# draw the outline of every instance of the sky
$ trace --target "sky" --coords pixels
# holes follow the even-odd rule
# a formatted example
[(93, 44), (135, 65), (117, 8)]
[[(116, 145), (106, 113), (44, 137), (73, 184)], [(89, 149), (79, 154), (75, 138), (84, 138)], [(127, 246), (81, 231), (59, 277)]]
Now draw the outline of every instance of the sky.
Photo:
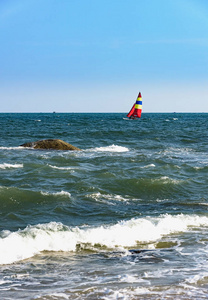
[(128, 112), (136, 99), (139, 91), (142, 93), (143, 105), (143, 112), (208, 112), (208, 0), (202, 0), (26, 0), (0, 0), (0, 112)]

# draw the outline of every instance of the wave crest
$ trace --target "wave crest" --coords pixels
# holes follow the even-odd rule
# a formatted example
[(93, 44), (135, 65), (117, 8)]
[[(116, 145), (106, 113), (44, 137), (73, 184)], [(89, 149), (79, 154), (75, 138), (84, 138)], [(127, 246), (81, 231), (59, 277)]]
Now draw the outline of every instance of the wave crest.
[(109, 146), (103, 147), (97, 147), (91, 150), (91, 151), (100, 152), (126, 152), (130, 150), (126, 147), (115, 145), (114, 144)]
[(2, 163), (4, 164), (0, 164), (0, 169), (15, 168), (22, 168), (23, 166), (23, 164), (14, 164)]
[(15, 232), (5, 231), (1, 232), (0, 245), (0, 264), (8, 264), (28, 258), (29, 258), (43, 251), (76, 251), (77, 247), (83, 248), (91, 246), (94, 247), (104, 246), (111, 249), (120, 247), (121, 248), (134, 247), (140, 242), (154, 242), (169, 234), (189, 231), (193, 227), (208, 227), (208, 217), (193, 215), (184, 215), (182, 214), (173, 216), (168, 214), (153, 218), (150, 217), (134, 219), (127, 221), (121, 221), (116, 224), (96, 227), (76, 227), (72, 228), (64, 225), (61, 223), (52, 222), (45, 224), (41, 224), (34, 226), (29, 226), (22, 230)]

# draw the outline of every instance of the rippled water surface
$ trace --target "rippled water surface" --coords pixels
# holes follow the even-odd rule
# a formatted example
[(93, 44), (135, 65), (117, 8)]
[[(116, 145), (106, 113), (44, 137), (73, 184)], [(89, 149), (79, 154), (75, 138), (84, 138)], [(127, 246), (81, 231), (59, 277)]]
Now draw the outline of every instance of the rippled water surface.
[[(0, 293), (1, 299), (36, 299), (40, 300), (85, 299), (207, 299), (208, 277), (208, 114), (143, 114), (141, 120), (125, 120), (125, 114), (43, 114), (0, 114)], [(22, 143), (57, 137), (83, 150), (80, 151), (38, 150), (20, 147)]]

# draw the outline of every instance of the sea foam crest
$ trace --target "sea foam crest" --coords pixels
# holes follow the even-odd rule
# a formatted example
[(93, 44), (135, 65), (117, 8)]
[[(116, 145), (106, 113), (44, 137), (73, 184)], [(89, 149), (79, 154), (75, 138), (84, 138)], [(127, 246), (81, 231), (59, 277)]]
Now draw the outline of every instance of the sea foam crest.
[(22, 168), (23, 166), (23, 164), (14, 164), (2, 163), (4, 164), (0, 164), (0, 169), (15, 168)]
[(90, 246), (94, 247), (99, 245), (107, 247), (111, 249), (118, 247), (122, 248), (127, 247), (135, 247), (138, 242), (153, 242), (159, 240), (164, 236), (172, 233), (185, 232), (191, 229), (191, 227), (200, 227), (204, 226), (208, 227), (208, 217), (193, 215), (184, 215), (182, 214), (173, 216), (168, 214), (153, 218), (149, 217), (144, 218), (132, 219), (128, 221), (122, 221), (116, 224), (96, 227), (72, 227), (65, 226), (61, 223), (51, 222), (47, 224), (41, 224), (34, 226), (29, 226), (22, 230), (15, 232), (5, 231), (1, 232), (0, 245), (0, 264), (8, 264), (28, 258), (29, 258), (43, 251), (76, 251), (77, 245), (85, 248)]
[(126, 152), (130, 150), (126, 147), (115, 145), (114, 144), (109, 146), (103, 147), (97, 147), (93, 149), (92, 150), (92, 151), (105, 152)]
[(108, 200), (113, 201), (124, 201), (124, 202), (128, 201), (128, 199), (123, 197), (119, 195), (109, 194), (102, 194), (99, 192), (96, 193), (88, 194), (87, 197), (90, 197), (96, 200), (97, 201), (105, 202), (109, 204), (113, 204), (113, 202), (109, 202)]
[(155, 164), (151, 163), (153, 164), (149, 164), (145, 166), (141, 167), (142, 168), (149, 168), (156, 167)]
[(26, 148), (20, 146), (16, 147), (6, 147), (2, 146), (1, 145), (0, 150), (21, 150)]
[(155, 182), (162, 182), (164, 184), (170, 184), (168, 183), (178, 184), (184, 181), (182, 180), (180, 180), (172, 179), (167, 176), (163, 176), (157, 179), (153, 179), (150, 181)]
[(49, 164), (48, 166), (54, 169), (63, 170), (69, 170), (73, 171), (74, 167), (66, 167), (68, 166), (62, 167), (54, 166)]
[(71, 196), (72, 195), (68, 192), (62, 190), (61, 192), (53, 192), (55, 193), (45, 192), (41, 191), (41, 194), (45, 196), (52, 196), (50, 195), (57, 196), (66, 196), (70, 198)]

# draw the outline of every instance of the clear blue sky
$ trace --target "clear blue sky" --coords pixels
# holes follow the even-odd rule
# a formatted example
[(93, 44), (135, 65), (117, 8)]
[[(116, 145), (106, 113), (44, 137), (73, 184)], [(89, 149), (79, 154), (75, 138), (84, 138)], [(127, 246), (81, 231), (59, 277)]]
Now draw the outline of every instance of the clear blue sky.
[(0, 112), (128, 112), (140, 91), (143, 97), (143, 112), (208, 112), (208, 0), (0, 0), (0, 97), (1, 101)]

